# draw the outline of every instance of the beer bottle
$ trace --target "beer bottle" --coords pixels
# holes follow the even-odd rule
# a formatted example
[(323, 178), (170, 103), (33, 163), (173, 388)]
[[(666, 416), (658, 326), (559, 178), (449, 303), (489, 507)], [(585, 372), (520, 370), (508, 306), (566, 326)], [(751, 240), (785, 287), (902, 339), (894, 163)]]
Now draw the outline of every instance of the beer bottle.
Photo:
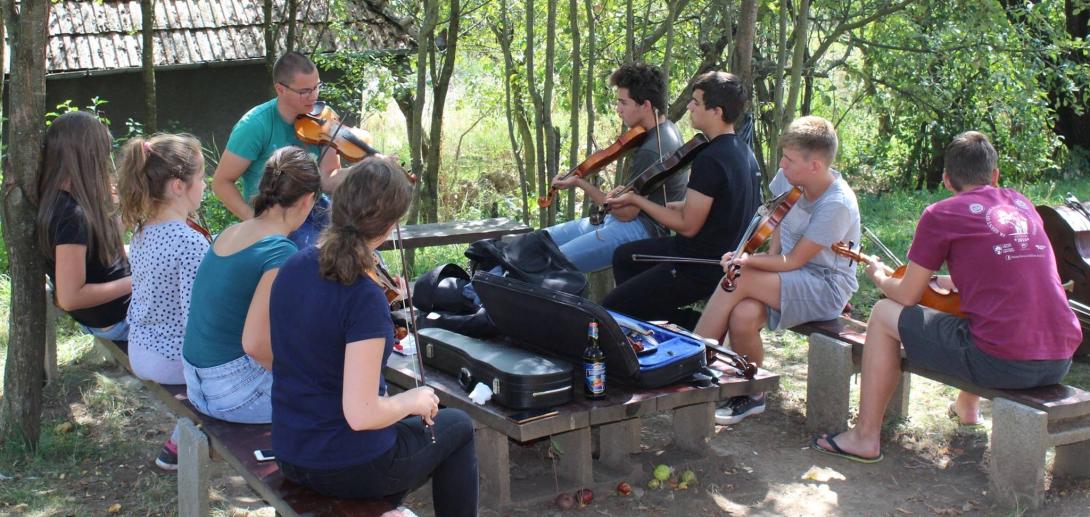
[(606, 397), (605, 385), (606, 379), (606, 367), (604, 355), (598, 343), (598, 325), (596, 321), (590, 321), (588, 330), (589, 343), (584, 352), (583, 356), (585, 380), (585, 396), (589, 399), (601, 399)]

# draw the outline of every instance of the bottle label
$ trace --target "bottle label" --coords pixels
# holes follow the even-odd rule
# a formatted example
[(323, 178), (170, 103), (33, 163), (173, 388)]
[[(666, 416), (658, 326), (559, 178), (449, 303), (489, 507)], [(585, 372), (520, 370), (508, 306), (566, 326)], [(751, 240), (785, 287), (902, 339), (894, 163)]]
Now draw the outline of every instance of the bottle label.
[(604, 362), (584, 362), (586, 389), (587, 393), (591, 395), (601, 395), (605, 392), (606, 371), (606, 367)]

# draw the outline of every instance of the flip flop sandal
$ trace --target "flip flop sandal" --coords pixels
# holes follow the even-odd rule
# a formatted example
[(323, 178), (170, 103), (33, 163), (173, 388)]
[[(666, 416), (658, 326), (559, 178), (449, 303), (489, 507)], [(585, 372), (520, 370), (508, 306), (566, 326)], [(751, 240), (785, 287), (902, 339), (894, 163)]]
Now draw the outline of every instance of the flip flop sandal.
[[(834, 440), (833, 436), (829, 434), (815, 436), (811, 441), (810, 447), (818, 452), (832, 456), (838, 457), (865, 464), (872, 464), (880, 461), (885, 457), (880, 452), (877, 457), (869, 458), (847, 452), (840, 448)], [(833, 449), (832, 451), (819, 445), (818, 440), (824, 438)]]

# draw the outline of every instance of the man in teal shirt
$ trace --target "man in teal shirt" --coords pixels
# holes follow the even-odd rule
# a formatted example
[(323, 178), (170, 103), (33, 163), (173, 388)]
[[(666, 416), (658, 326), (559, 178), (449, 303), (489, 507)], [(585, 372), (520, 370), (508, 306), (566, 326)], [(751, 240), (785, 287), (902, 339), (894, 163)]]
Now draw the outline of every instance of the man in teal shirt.
[[(316, 67), (309, 58), (297, 52), (289, 52), (278, 58), (273, 69), (276, 97), (253, 108), (244, 115), (234, 127), (213, 176), (212, 190), (225, 206), (241, 220), (253, 218), (253, 211), (249, 201), (257, 192), (266, 161), (277, 149), (287, 146), (303, 147), (316, 159), (321, 156), (322, 190), (329, 193), (341, 182), (337, 172), (341, 165), (337, 153), (330, 149), (322, 155), (318, 146), (302, 144), (295, 135), (294, 122), (298, 115), (309, 113), (317, 101), (322, 84)], [(301, 249), (315, 243), (318, 234), (328, 221), (328, 200), (324, 199), (317, 203), (307, 221), (288, 237)], [(239, 191), (235, 182), (242, 177), (243, 191)]]

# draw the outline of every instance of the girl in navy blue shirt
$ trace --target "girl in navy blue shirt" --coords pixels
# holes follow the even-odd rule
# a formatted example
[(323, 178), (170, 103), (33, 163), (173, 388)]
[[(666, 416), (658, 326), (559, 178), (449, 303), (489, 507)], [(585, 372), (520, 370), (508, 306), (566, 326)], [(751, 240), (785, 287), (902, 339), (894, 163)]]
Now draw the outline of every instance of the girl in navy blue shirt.
[[(340, 498), (385, 498), (398, 505), (407, 493), (432, 479), (434, 507), (437, 515), (476, 515), (478, 479), (471, 418), (458, 409), (438, 409), (438, 398), (428, 386), (389, 396), (381, 373), (394, 344), (394, 327), (384, 289), (371, 279), (367, 270), (377, 267), (375, 249), (387, 238), (398, 219), (407, 212), (412, 190), (402, 168), (382, 158), (369, 158), (352, 167), (333, 197), (330, 226), (321, 234), (318, 246), (303, 250), (285, 261), (273, 285), (270, 304), (271, 336), (273, 353), (272, 428), (274, 449), (284, 476), (325, 495)], [(423, 423), (433, 425), (437, 443), (432, 443)]]

